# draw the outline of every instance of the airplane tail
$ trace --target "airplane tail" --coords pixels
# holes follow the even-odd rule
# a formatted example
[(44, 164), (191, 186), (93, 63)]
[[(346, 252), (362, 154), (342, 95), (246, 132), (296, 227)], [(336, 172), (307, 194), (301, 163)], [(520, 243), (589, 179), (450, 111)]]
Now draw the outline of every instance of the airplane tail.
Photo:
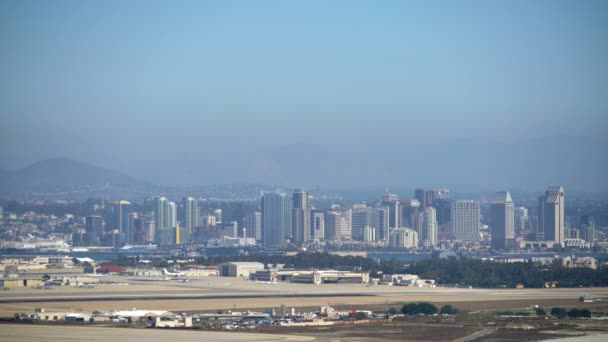
[(169, 273), (166, 268), (163, 268), (163, 274), (165, 274), (165, 275)]

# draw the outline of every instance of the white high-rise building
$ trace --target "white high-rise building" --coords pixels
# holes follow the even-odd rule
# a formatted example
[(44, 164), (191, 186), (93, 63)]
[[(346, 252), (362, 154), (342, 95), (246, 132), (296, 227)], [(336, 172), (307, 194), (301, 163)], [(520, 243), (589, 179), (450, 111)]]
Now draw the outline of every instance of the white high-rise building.
[(453, 240), (470, 241), (478, 241), (481, 239), (480, 230), (480, 205), (478, 201), (470, 200), (458, 200), (451, 203), (451, 237)]
[(404, 248), (414, 248), (418, 246), (419, 239), (417, 232), (411, 229), (407, 228), (399, 228), (391, 230), (390, 235), (389, 243), (391, 247)]
[(175, 202), (170, 201), (168, 204), (168, 207), (166, 215), (169, 229), (170, 228), (175, 228), (177, 225), (177, 207)]
[(363, 237), (362, 241), (367, 242), (372, 242), (376, 241), (376, 228), (368, 226), (367, 226), (363, 228)]
[(262, 213), (262, 242), (265, 247), (281, 247), (286, 239), (291, 237), (292, 228), (291, 225), (291, 200), (285, 194), (281, 193), (270, 192), (263, 194), (261, 203)]
[(425, 247), (435, 247), (437, 244), (437, 223), (436, 212), (435, 208), (429, 206), (429, 207), (425, 208), (423, 216), (423, 224), (422, 245)]
[(199, 226), (200, 215), (200, 211), (198, 206), (198, 202), (195, 198), (191, 197), (185, 197), (183, 200), (183, 216), (181, 224), (183, 230), (186, 236), (182, 236), (180, 237), (182, 241), (188, 241), (194, 232), (194, 228)]
[(312, 240), (321, 241), (325, 239), (325, 216), (323, 211), (317, 210), (311, 210), (311, 230)]

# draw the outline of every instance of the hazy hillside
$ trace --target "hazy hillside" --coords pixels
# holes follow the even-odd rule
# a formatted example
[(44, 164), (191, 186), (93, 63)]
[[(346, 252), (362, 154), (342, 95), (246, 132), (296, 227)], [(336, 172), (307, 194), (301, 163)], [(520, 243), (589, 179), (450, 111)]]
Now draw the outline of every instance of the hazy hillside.
[(474, 139), (453, 141), (445, 143), (415, 144), (404, 138), (404, 144), (381, 148), (376, 142), (365, 148), (351, 149), (338, 149), (331, 145), (295, 144), (269, 149), (253, 149), (207, 155), (199, 159), (179, 161), (180, 167), (168, 171), (137, 164), (139, 169), (153, 171), (140, 175), (155, 183), (166, 184), (173, 182), (179, 185), (248, 182), (293, 186), (333, 188), (402, 186), (406, 187), (427, 186), (443, 186), (477, 190), (505, 188), (514, 189), (541, 189), (550, 184), (562, 184), (570, 189), (589, 190), (608, 190), (606, 143), (583, 138), (556, 137), (530, 140), (509, 144), (490, 142)]
[[(103, 194), (107, 196), (139, 197), (164, 191), (172, 191), (186, 194), (197, 189), (201, 195), (207, 194), (205, 185), (222, 184), (267, 184), (288, 187), (335, 189), (389, 188), (440, 187), (448, 187), (457, 191), (492, 191), (498, 189), (525, 190), (539, 190), (548, 185), (561, 184), (569, 190), (604, 191), (608, 189), (606, 147), (604, 142), (575, 138), (548, 138), (532, 140), (511, 144), (492, 143), (473, 139), (421, 145), (410, 143), (388, 147), (369, 146), (365, 148), (345, 149), (308, 144), (292, 144), (270, 149), (254, 149), (212, 154), (201, 153), (194, 158), (185, 160), (176, 159), (163, 161), (148, 165), (136, 159), (132, 160), (128, 170), (123, 170), (137, 178), (74, 160), (62, 158), (43, 160), (17, 171), (0, 171), (0, 196), (7, 198), (33, 197), (37, 198), (54, 197), (78, 198)], [(225, 186), (211, 191), (217, 195), (239, 191)], [(138, 180), (145, 179), (149, 184)]]
[(65, 158), (54, 158), (37, 162), (17, 171), (6, 171), (0, 181), (0, 196), (7, 198), (13, 198), (34, 197), (43, 198), (51, 194), (64, 194), (68, 197), (85, 197), (91, 195), (98, 195), (103, 189), (109, 193), (136, 191), (141, 191), (146, 184), (122, 173), (102, 168), (89, 164)]

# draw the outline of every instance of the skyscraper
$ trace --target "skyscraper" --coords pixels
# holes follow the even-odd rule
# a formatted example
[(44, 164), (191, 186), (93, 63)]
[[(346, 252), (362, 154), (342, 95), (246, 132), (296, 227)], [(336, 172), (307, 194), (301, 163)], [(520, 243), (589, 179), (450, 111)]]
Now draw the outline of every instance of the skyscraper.
[(350, 237), (350, 232), (348, 229), (348, 222), (341, 212), (337, 211), (329, 211), (325, 213), (325, 239), (331, 241), (338, 241)]
[(161, 237), (163, 229), (167, 228), (165, 214), (168, 203), (167, 199), (164, 197), (157, 197), (155, 200), (154, 216), (155, 226), (155, 239), (160, 245), (161, 241)]
[(310, 211), (308, 203), (308, 193), (297, 189), (293, 194), (292, 204), (293, 202), (292, 217), (293, 239), (294, 242), (299, 244), (307, 242), (310, 240)]
[(415, 214), (419, 211), (420, 205), (419, 200), (413, 199), (408, 200), (404, 200), (400, 201), (401, 209), (401, 216), (400, 220), (401, 224), (399, 224), (403, 227), (414, 228), (414, 220)]
[(426, 207), (434, 205), (434, 201), (440, 199), (448, 199), (449, 190), (445, 189), (415, 189), (414, 197), (419, 201), (421, 210), (425, 210)]
[(169, 227), (174, 229), (177, 225), (177, 207), (175, 202), (170, 201), (168, 203), (166, 215), (168, 226)]
[(257, 241), (262, 241), (262, 216), (261, 212), (257, 211), (252, 211), (247, 215), (246, 220), (246, 224), (245, 226), (247, 230), (247, 236), (245, 237), (253, 238)]
[(221, 236), (223, 237), (227, 237), (234, 238), (238, 237), (238, 224), (235, 220), (231, 222), (224, 222), (222, 223), (222, 227)]
[(385, 195), (382, 204), (388, 208), (389, 222), (389, 228), (396, 228), (400, 227), (400, 221), (399, 223), (400, 213), (400, 204), (397, 195), (391, 194), (389, 193)]
[(364, 204), (354, 204), (351, 215), (351, 220), (352, 240), (363, 241), (364, 231), (365, 227), (371, 226), (370, 221), (370, 209)]
[(422, 231), (423, 232), (422, 237), (422, 245), (425, 247), (435, 247), (437, 244), (437, 228), (436, 211), (433, 207), (429, 206), (424, 210), (423, 228)]
[(324, 212), (320, 210), (311, 210), (311, 239), (317, 241), (321, 241), (325, 239), (325, 219)]
[(282, 193), (271, 192), (263, 194), (261, 203), (262, 213), (262, 244), (266, 247), (281, 247), (285, 239), (291, 236), (291, 201)]
[(514, 209), (515, 223), (515, 231), (518, 232), (523, 232), (527, 230), (529, 218), (528, 220), (528, 209), (524, 207), (517, 207)]
[(542, 207), (543, 211), (542, 221), (544, 234), (544, 240), (549, 241), (553, 241), (556, 243), (563, 245), (564, 241), (564, 189), (560, 186), (554, 186), (547, 189), (545, 193), (543, 205)]
[(515, 237), (514, 218), (514, 204), (508, 191), (501, 191), (496, 193), (496, 198), (491, 202), (490, 209), (491, 237), (492, 247), (496, 249), (504, 249), (510, 246)]
[(581, 219), (581, 236), (582, 238), (593, 246), (595, 243), (595, 221), (594, 217), (586, 216), (582, 216)]
[(193, 236), (194, 228), (199, 226), (200, 215), (200, 211), (198, 206), (198, 202), (195, 198), (191, 197), (184, 197), (182, 203), (183, 201), (183, 215), (181, 224), (184, 234), (179, 237), (183, 241), (189, 241), (192, 236)]
[(480, 205), (478, 201), (470, 200), (458, 200), (451, 203), (451, 237), (453, 240), (470, 241), (476, 241), (480, 240)]
[(94, 245), (99, 243), (101, 238), (103, 235), (103, 220), (101, 216), (87, 216), (85, 219), (86, 243), (89, 245)]
[[(175, 203), (167, 200), (164, 196), (156, 198), (154, 215), (155, 221), (155, 238), (157, 243), (163, 245), (171, 245), (175, 243), (176, 239), (176, 233), (175, 229), (177, 225), (177, 208)], [(181, 235), (180, 240), (181, 242)]]
[(131, 228), (129, 224), (129, 215), (132, 210), (132, 206), (130, 202), (123, 200), (119, 200), (115, 205), (115, 215), (116, 229), (118, 230), (120, 243), (130, 242), (129, 236)]
[(543, 195), (538, 198), (537, 217), (536, 224), (537, 222), (537, 228), (536, 232), (544, 234), (544, 221), (545, 201), (545, 196)]
[(381, 206), (382, 207), (374, 208), (370, 209), (370, 226), (376, 228), (376, 240), (385, 241), (389, 241), (389, 211), (387, 207)]

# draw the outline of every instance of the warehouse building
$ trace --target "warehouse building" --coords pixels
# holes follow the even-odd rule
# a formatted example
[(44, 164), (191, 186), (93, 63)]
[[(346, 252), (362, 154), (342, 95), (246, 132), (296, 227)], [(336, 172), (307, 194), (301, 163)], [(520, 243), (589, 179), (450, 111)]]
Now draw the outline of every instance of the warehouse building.
[(220, 276), (227, 277), (250, 277), (251, 273), (264, 269), (264, 264), (257, 262), (228, 262), (220, 264)]

